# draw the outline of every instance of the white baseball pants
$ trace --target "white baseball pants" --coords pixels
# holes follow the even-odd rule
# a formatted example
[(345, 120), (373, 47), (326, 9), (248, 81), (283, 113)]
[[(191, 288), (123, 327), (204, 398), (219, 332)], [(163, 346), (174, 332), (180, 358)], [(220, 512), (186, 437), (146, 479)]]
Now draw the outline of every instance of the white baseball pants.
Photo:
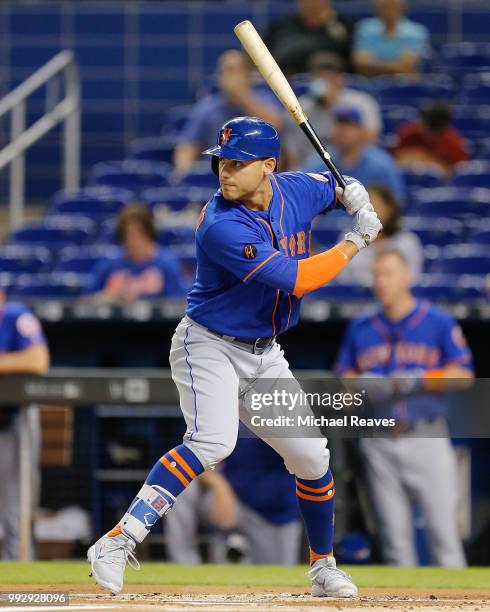
[(254, 354), (215, 335), (185, 315), (177, 327), (171, 343), (170, 362), (173, 379), (179, 390), (181, 407), (187, 426), (184, 442), (195, 454), (205, 468), (213, 466), (230, 455), (235, 446), (238, 434), (239, 420), (271, 446), (282, 457), (289, 472), (300, 478), (312, 480), (320, 478), (329, 469), (329, 455), (325, 438), (301, 438), (267, 437), (261, 429), (254, 428), (250, 421), (252, 416), (244, 400), (244, 394), (250, 392), (250, 386), (239, 379), (272, 379), (271, 384), (277, 379), (294, 379), (280, 346), (276, 341), (261, 354)]

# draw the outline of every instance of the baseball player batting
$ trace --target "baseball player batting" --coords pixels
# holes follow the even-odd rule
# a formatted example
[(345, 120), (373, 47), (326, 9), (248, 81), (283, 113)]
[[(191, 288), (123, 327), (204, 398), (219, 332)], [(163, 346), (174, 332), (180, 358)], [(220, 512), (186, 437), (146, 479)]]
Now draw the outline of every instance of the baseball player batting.
[[(197, 272), (184, 317), (177, 327), (171, 343), (170, 362), (173, 379), (179, 390), (181, 408), (188, 427), (182, 444), (170, 450), (156, 463), (120, 522), (89, 549), (88, 556), (94, 578), (99, 584), (115, 593), (121, 592), (126, 563), (139, 567), (134, 555), (136, 544), (142, 542), (160, 517), (170, 510), (181, 492), (204, 470), (211, 469), (231, 453), (236, 443), (240, 418), (247, 424), (250, 416), (240, 391), (240, 379), (291, 379), (293, 376), (276, 337), (298, 323), (301, 298), (329, 282), (344, 268), (355, 255), (377, 237), (381, 227), (364, 186), (346, 176), (346, 190), (341, 189), (330, 171), (321, 174), (275, 173), (280, 152), (280, 138), (272, 126), (255, 117), (237, 117), (225, 123), (219, 133), (217, 145), (206, 151), (221, 187), (201, 211), (196, 230)], [(324, 438), (267, 438), (262, 431), (256, 431), (281, 456), (289, 472), (296, 476), (296, 491), (310, 546), (312, 595), (327, 597), (357, 597), (357, 589), (348, 575), (336, 567), (333, 551), (334, 481), (329, 465), (329, 451)], [(337, 207), (343, 207), (353, 218), (353, 227), (344, 240), (327, 251), (311, 256), (311, 222), (317, 216)]]

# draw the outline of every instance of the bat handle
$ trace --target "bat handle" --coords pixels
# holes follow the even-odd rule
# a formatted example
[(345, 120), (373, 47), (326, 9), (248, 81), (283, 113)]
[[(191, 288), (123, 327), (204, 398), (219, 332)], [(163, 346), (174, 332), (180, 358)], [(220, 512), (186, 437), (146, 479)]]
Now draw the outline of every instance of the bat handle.
[(299, 126), (305, 134), (312, 144), (336, 180), (338, 185), (344, 190), (346, 188), (346, 184), (345, 180), (331, 158), (328, 152), (322, 144), (318, 136), (308, 120), (300, 122)]

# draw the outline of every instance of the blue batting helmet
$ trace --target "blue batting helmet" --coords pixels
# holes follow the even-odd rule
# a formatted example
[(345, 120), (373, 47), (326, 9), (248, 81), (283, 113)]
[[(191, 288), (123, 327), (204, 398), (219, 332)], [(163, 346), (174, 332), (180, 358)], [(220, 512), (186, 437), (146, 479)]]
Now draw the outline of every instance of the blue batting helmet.
[(203, 154), (212, 155), (212, 168), (214, 173), (218, 175), (219, 158), (244, 161), (249, 160), (268, 158), (275, 158), (278, 162), (280, 150), (280, 141), (278, 133), (273, 126), (258, 118), (245, 116), (233, 118), (224, 124), (220, 130), (218, 137), (217, 145), (204, 151)]

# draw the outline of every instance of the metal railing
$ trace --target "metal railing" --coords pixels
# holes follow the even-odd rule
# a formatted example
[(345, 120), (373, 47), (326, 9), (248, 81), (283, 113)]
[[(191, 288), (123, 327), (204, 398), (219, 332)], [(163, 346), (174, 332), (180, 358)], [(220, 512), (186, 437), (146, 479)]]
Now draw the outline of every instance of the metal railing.
[[(63, 51), (58, 54), (2, 99), (0, 101), (0, 118), (7, 113), (11, 112), (10, 135), (10, 142), (0, 150), (0, 171), (10, 164), (9, 189), (9, 221), (11, 230), (23, 223), (25, 198), (25, 153), (27, 149), (60, 123), (64, 122), (63, 143), (63, 181), (65, 190), (72, 191), (78, 189), (80, 180), (80, 85), (77, 67), (72, 51)], [(30, 126), (26, 128), (26, 103), (28, 96), (46, 84), (46, 110), (42, 116)], [(50, 107), (49, 101), (55, 97), (58, 84), (58, 77), (64, 78), (64, 98)]]

